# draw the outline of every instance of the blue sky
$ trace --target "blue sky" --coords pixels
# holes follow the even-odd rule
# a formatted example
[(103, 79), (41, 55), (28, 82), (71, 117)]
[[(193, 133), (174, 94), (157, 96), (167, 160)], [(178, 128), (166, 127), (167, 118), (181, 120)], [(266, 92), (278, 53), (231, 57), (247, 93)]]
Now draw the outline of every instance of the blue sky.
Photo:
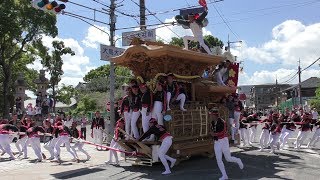
[[(320, 57), (320, 20), (317, 11), (320, 7), (320, 1), (310, 0), (271, 0), (267, 1), (247, 0), (227, 0), (209, 5), (209, 15), (208, 13), (209, 24), (204, 30), (205, 34), (211, 34), (217, 37), (226, 43), (229, 33), (231, 41), (241, 40), (245, 42), (239, 47), (234, 47), (232, 51), (243, 63), (244, 71), (240, 76), (240, 84), (257, 84), (274, 82), (277, 75), (279, 82), (284, 82), (291, 77), (290, 74), (294, 73), (296, 68), (298, 59), (301, 57), (302, 67), (305, 67), (312, 63), (316, 58)], [(65, 57), (65, 64), (64, 66), (65, 74), (62, 80), (63, 83), (76, 85), (82, 78), (85, 73), (94, 68), (108, 62), (100, 61), (99, 43), (103, 43), (108, 44), (108, 36), (85, 23), (77, 19), (64, 15), (58, 15), (59, 39), (66, 41), (66, 44), (73, 48), (77, 54), (75, 57)], [(152, 12), (157, 12), (184, 7), (197, 4), (199, 0), (146, 0), (146, 6)], [(66, 2), (66, 11), (77, 14), (93, 18), (93, 11)], [(118, 10), (131, 14), (139, 14), (139, 8), (129, 0), (118, 0), (122, 5)], [(117, 19), (117, 28), (134, 26), (138, 25), (135, 19), (119, 15)], [(312, 76), (320, 76), (318, 63), (310, 68), (303, 72), (302, 78), (305, 79)], [(167, 27), (157, 29), (157, 35), (167, 40), (175, 36)], [(91, 0), (72, 0), (75, 2), (101, 10), (101, 8), (107, 8)], [(163, 21), (170, 22), (175, 15), (180, 12), (177, 11), (164, 14), (156, 14)], [(171, 27), (180, 37), (189, 33), (178, 26)], [(96, 13), (97, 20), (108, 22), (108, 15)], [(147, 24), (160, 23), (153, 17), (148, 15)], [(91, 22), (107, 31), (109, 31), (107, 26), (99, 23)], [(45, 37), (44, 40), (45, 44), (49, 45), (53, 38)], [(230, 30), (217, 13), (215, 6), (229, 26)], [(37, 62), (30, 66), (36, 69), (42, 68)], [(109, 5), (110, 0), (96, 0)], [(119, 38), (122, 31), (120, 30), (116, 33)], [(289, 82), (293, 83), (297, 82), (297, 78)], [(121, 41), (117, 41), (117, 45), (121, 46)], [(132, 31), (135, 29), (125, 30), (126, 31)]]

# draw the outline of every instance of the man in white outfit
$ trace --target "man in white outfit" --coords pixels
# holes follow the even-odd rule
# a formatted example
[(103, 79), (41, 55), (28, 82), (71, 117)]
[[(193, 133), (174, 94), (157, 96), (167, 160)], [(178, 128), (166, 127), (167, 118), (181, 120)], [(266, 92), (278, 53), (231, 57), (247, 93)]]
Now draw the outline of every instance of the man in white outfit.
[(213, 136), (214, 140), (214, 150), (218, 166), (222, 174), (222, 177), (218, 180), (223, 180), (228, 179), (223, 161), (222, 160), (222, 156), (223, 154), (226, 160), (226, 161), (231, 162), (237, 163), (240, 169), (241, 169), (245, 168), (240, 158), (238, 158), (231, 156), (228, 138), (227, 129), (227, 125), (225, 121), (219, 117), (219, 114), (217, 109), (211, 109), (209, 114), (211, 115), (212, 122), (212, 130), (211, 135)]
[(166, 90), (167, 92), (167, 109), (168, 111), (171, 110), (170, 107), (170, 102), (176, 101), (180, 101), (180, 105), (179, 106), (181, 111), (186, 111), (186, 108), (185, 110), (184, 105), (186, 100), (186, 96), (185, 93), (182, 92), (181, 89), (177, 83), (178, 82), (174, 82), (173, 79), (174, 75), (173, 74), (169, 74), (167, 77), (167, 82), (166, 86), (167, 86)]
[[(173, 158), (167, 155), (166, 154), (170, 148), (172, 144), (172, 139), (173, 137), (168, 133), (163, 125), (158, 124), (157, 120), (153, 118), (151, 118), (150, 121), (150, 129), (139, 138), (139, 141), (141, 141), (153, 134), (157, 137), (157, 139), (161, 140), (162, 142), (159, 148), (158, 153), (159, 158), (165, 168), (165, 170), (162, 174), (164, 175), (172, 173), (171, 172), (170, 168), (172, 168), (175, 165), (176, 159)], [(172, 162), (169, 168), (168, 161)]]
[(142, 94), (141, 97), (141, 110), (140, 110), (142, 117), (142, 124), (143, 132), (145, 133), (149, 128), (149, 121), (151, 118), (151, 114), (153, 103), (153, 95), (147, 87), (145, 83), (141, 83), (140, 86), (140, 90)]
[[(105, 123), (103, 118), (101, 117), (100, 112), (101, 111), (96, 111), (95, 116), (97, 117), (93, 118), (93, 120), (91, 126), (91, 131), (92, 129), (91, 136), (93, 139), (94, 137), (94, 142), (97, 144), (102, 145), (103, 133), (104, 128), (105, 130)], [(96, 149), (99, 149), (97, 145)], [(101, 146), (100, 149), (101, 150), (102, 150)]]
[(227, 82), (229, 75), (229, 71), (231, 63), (229, 60), (226, 60), (226, 61), (219, 65), (215, 71), (212, 73), (215, 75), (217, 83), (220, 86), (227, 86)]
[(188, 49), (188, 41), (198, 41), (201, 47), (203, 47), (206, 52), (211, 55), (213, 54), (209, 48), (205, 43), (203, 38), (203, 34), (202, 29), (205, 25), (204, 22), (206, 15), (207, 17), (208, 11), (207, 7), (205, 7), (205, 11), (200, 15), (196, 14), (189, 14), (188, 16), (188, 20), (177, 18), (176, 19), (179, 25), (180, 24), (186, 26), (190, 28), (194, 36), (185, 36), (183, 37), (184, 45), (185, 49)]

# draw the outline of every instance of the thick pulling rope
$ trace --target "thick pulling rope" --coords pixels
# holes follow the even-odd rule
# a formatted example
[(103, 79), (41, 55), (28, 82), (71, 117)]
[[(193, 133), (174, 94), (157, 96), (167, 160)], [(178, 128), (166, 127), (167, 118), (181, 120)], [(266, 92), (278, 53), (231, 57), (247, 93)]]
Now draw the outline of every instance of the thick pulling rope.
[(146, 154), (135, 152), (129, 152), (118, 149), (113, 148), (108, 146), (100, 145), (92, 142), (79, 139), (73, 138), (74, 139), (77, 141), (85, 144), (92, 145), (103, 148), (116, 151), (117, 152), (119, 152), (131, 155), (136, 155), (134, 156), (139, 155), (144, 155)]
[[(129, 152), (118, 149), (113, 148), (108, 146), (102, 145), (97, 144), (89, 141), (87, 141), (80, 139), (72, 137), (69, 138), (73, 138), (76, 141), (82, 143), (90, 145), (95, 145), (93, 146), (104, 148), (110, 150), (112, 150), (118, 152), (123, 153), (134, 156), (141, 155), (145, 155), (145, 154), (137, 152)], [(9, 132), (10, 135), (26, 135), (26, 133), (24, 132)], [(48, 133), (40, 133), (37, 135), (52, 136), (53, 136), (52, 134)]]

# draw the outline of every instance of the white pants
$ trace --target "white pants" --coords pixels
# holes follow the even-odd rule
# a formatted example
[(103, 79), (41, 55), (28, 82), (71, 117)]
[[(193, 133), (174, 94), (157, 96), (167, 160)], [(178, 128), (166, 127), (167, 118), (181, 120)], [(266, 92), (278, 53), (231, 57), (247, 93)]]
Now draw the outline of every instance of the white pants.
[(164, 125), (163, 120), (163, 116), (162, 112), (163, 108), (163, 103), (159, 101), (155, 101), (154, 104), (152, 112), (152, 118), (153, 118), (157, 119), (158, 123), (158, 124), (163, 125)]
[(300, 149), (300, 148), (304, 141), (307, 137), (309, 133), (309, 131), (303, 131), (301, 129), (298, 133), (298, 134), (296, 142), (296, 148), (299, 149)]
[(138, 139), (139, 137), (139, 133), (137, 125), (137, 122), (140, 116), (140, 111), (133, 111), (131, 117), (131, 132), (134, 138)]
[(243, 142), (243, 145), (246, 146), (248, 144), (250, 144), (249, 138), (250, 140), (249, 134), (249, 130), (246, 128), (240, 128), (240, 135)]
[(71, 147), (72, 150), (77, 159), (79, 159), (78, 155), (77, 154), (76, 149), (77, 147), (79, 151), (83, 153), (87, 156), (87, 159), (90, 157), (88, 153), (83, 149), (84, 143), (83, 142), (79, 142), (79, 141), (75, 143), (74, 146)]
[(7, 134), (0, 134), (0, 145), (2, 146), (2, 150), (8, 154), (9, 154), (9, 156), (13, 159), (14, 159), (14, 155), (12, 153), (10, 145), (10, 136)]
[(102, 145), (103, 135), (103, 133), (102, 128), (93, 128), (93, 132), (94, 142), (96, 144)]
[(55, 158), (60, 160), (60, 151), (61, 153), (60, 146), (63, 144), (65, 144), (65, 146), (68, 152), (72, 155), (75, 160), (76, 158), (75, 154), (71, 151), (70, 147), (70, 143), (69, 138), (68, 136), (59, 136), (55, 145)]
[(125, 126), (125, 130), (127, 134), (131, 134), (131, 113), (126, 111), (124, 112)]
[(260, 136), (260, 145), (261, 149), (266, 148), (268, 144), (269, 138), (269, 134), (270, 134), (268, 129), (262, 129), (262, 132)]
[(38, 158), (38, 160), (42, 160), (42, 155), (40, 142), (40, 138), (38, 137), (30, 137), (32, 138), (28, 138), (23, 149), (24, 149), (24, 157), (27, 158), (27, 146), (30, 144), (32, 148), (33, 149), (35, 154)]
[(232, 140), (235, 140), (235, 136), (238, 132), (240, 124), (239, 123), (241, 112), (237, 111), (234, 111), (234, 118), (229, 118), (229, 122), (231, 127), (231, 130)]
[(166, 155), (167, 151), (168, 151), (172, 144), (172, 136), (167, 136), (167, 137), (163, 139), (158, 151), (158, 153), (159, 159), (160, 159), (162, 163), (165, 168), (165, 171), (170, 171), (170, 169), (167, 161), (169, 160), (171, 163), (176, 160), (175, 159), (170, 157), (171, 156)]
[(25, 136), (22, 138), (17, 140), (17, 142), (15, 144), (16, 147), (19, 152), (19, 154), (22, 154), (23, 147), (24, 147), (27, 141), (28, 137), (26, 136)]
[(271, 134), (271, 139), (270, 146), (273, 153), (275, 150), (275, 146), (278, 145), (276, 144), (280, 142), (278, 142), (279, 140), (280, 134), (279, 133), (273, 134), (269, 133)]
[(225, 138), (214, 141), (214, 150), (218, 166), (221, 172), (223, 177), (227, 177), (224, 164), (222, 160), (222, 156), (223, 154), (227, 162), (233, 162), (239, 164), (237, 165), (242, 164), (241, 160), (242, 159), (231, 156), (229, 144), (228, 139), (226, 136)]
[(183, 38), (185, 49), (188, 49), (188, 40), (193, 41), (198, 41), (201, 47), (203, 47), (208, 54), (212, 54), (212, 53), (209, 48), (204, 42), (202, 31), (202, 30), (201, 28), (201, 32), (194, 32), (196, 30), (193, 30), (193, 31), (194, 36), (184, 36)]
[[(179, 101), (180, 101), (180, 105), (179, 106), (181, 110), (184, 110), (184, 106), (186, 99), (186, 95), (182, 93), (178, 95), (176, 100)], [(171, 96), (172, 96), (171, 92), (167, 92), (167, 108), (170, 109), (170, 104)]]
[(229, 122), (231, 130), (231, 139), (234, 140), (235, 140), (235, 127), (234, 118), (229, 118)]
[(255, 142), (256, 138), (257, 127), (256, 126), (252, 126), (251, 128), (250, 126), (250, 141), (251, 143)]
[[(117, 164), (119, 163), (118, 156), (117, 152), (114, 150), (109, 150), (110, 154), (109, 155), (109, 162), (113, 162), (113, 157), (114, 155)], [(119, 149), (120, 147), (120, 146), (113, 138), (110, 144), (110, 147), (115, 149)]]
[(54, 153), (55, 145), (58, 139), (58, 138), (53, 137), (55, 138), (52, 139), (44, 145), (44, 148), (49, 151), (50, 155), (50, 159), (54, 158)]
[(292, 135), (292, 134), (295, 132), (287, 129), (285, 130), (284, 130), (283, 134), (280, 140), (280, 148), (282, 149), (286, 144), (288, 140)]
[(317, 128), (317, 129), (314, 134), (309, 143), (308, 142), (308, 146), (313, 145), (311, 146), (315, 146), (318, 141), (319, 141), (320, 135), (320, 128)]
[(147, 114), (147, 108), (142, 107), (141, 112), (140, 110), (142, 117), (142, 125), (143, 131), (144, 133), (149, 130), (149, 121), (151, 118), (151, 114), (149, 113), (148, 117)]

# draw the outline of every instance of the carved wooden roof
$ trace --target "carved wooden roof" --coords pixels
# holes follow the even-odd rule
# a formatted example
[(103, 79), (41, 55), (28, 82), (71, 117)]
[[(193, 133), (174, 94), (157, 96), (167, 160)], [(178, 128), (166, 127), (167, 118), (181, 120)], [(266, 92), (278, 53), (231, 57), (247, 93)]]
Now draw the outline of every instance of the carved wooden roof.
[(201, 76), (203, 72), (207, 67), (216, 65), (223, 61), (225, 57), (221, 56), (210, 55), (203, 53), (197, 52), (189, 50), (183, 50), (182, 48), (174, 46), (156, 43), (151, 44), (145, 43), (148, 45), (142, 44), (135, 45), (129, 48), (120, 56), (112, 58), (111, 61), (118, 65), (127, 67), (132, 70), (135, 76), (140, 76), (147, 80), (152, 78), (158, 73), (174, 73), (183, 76), (192, 76), (197, 75)]

